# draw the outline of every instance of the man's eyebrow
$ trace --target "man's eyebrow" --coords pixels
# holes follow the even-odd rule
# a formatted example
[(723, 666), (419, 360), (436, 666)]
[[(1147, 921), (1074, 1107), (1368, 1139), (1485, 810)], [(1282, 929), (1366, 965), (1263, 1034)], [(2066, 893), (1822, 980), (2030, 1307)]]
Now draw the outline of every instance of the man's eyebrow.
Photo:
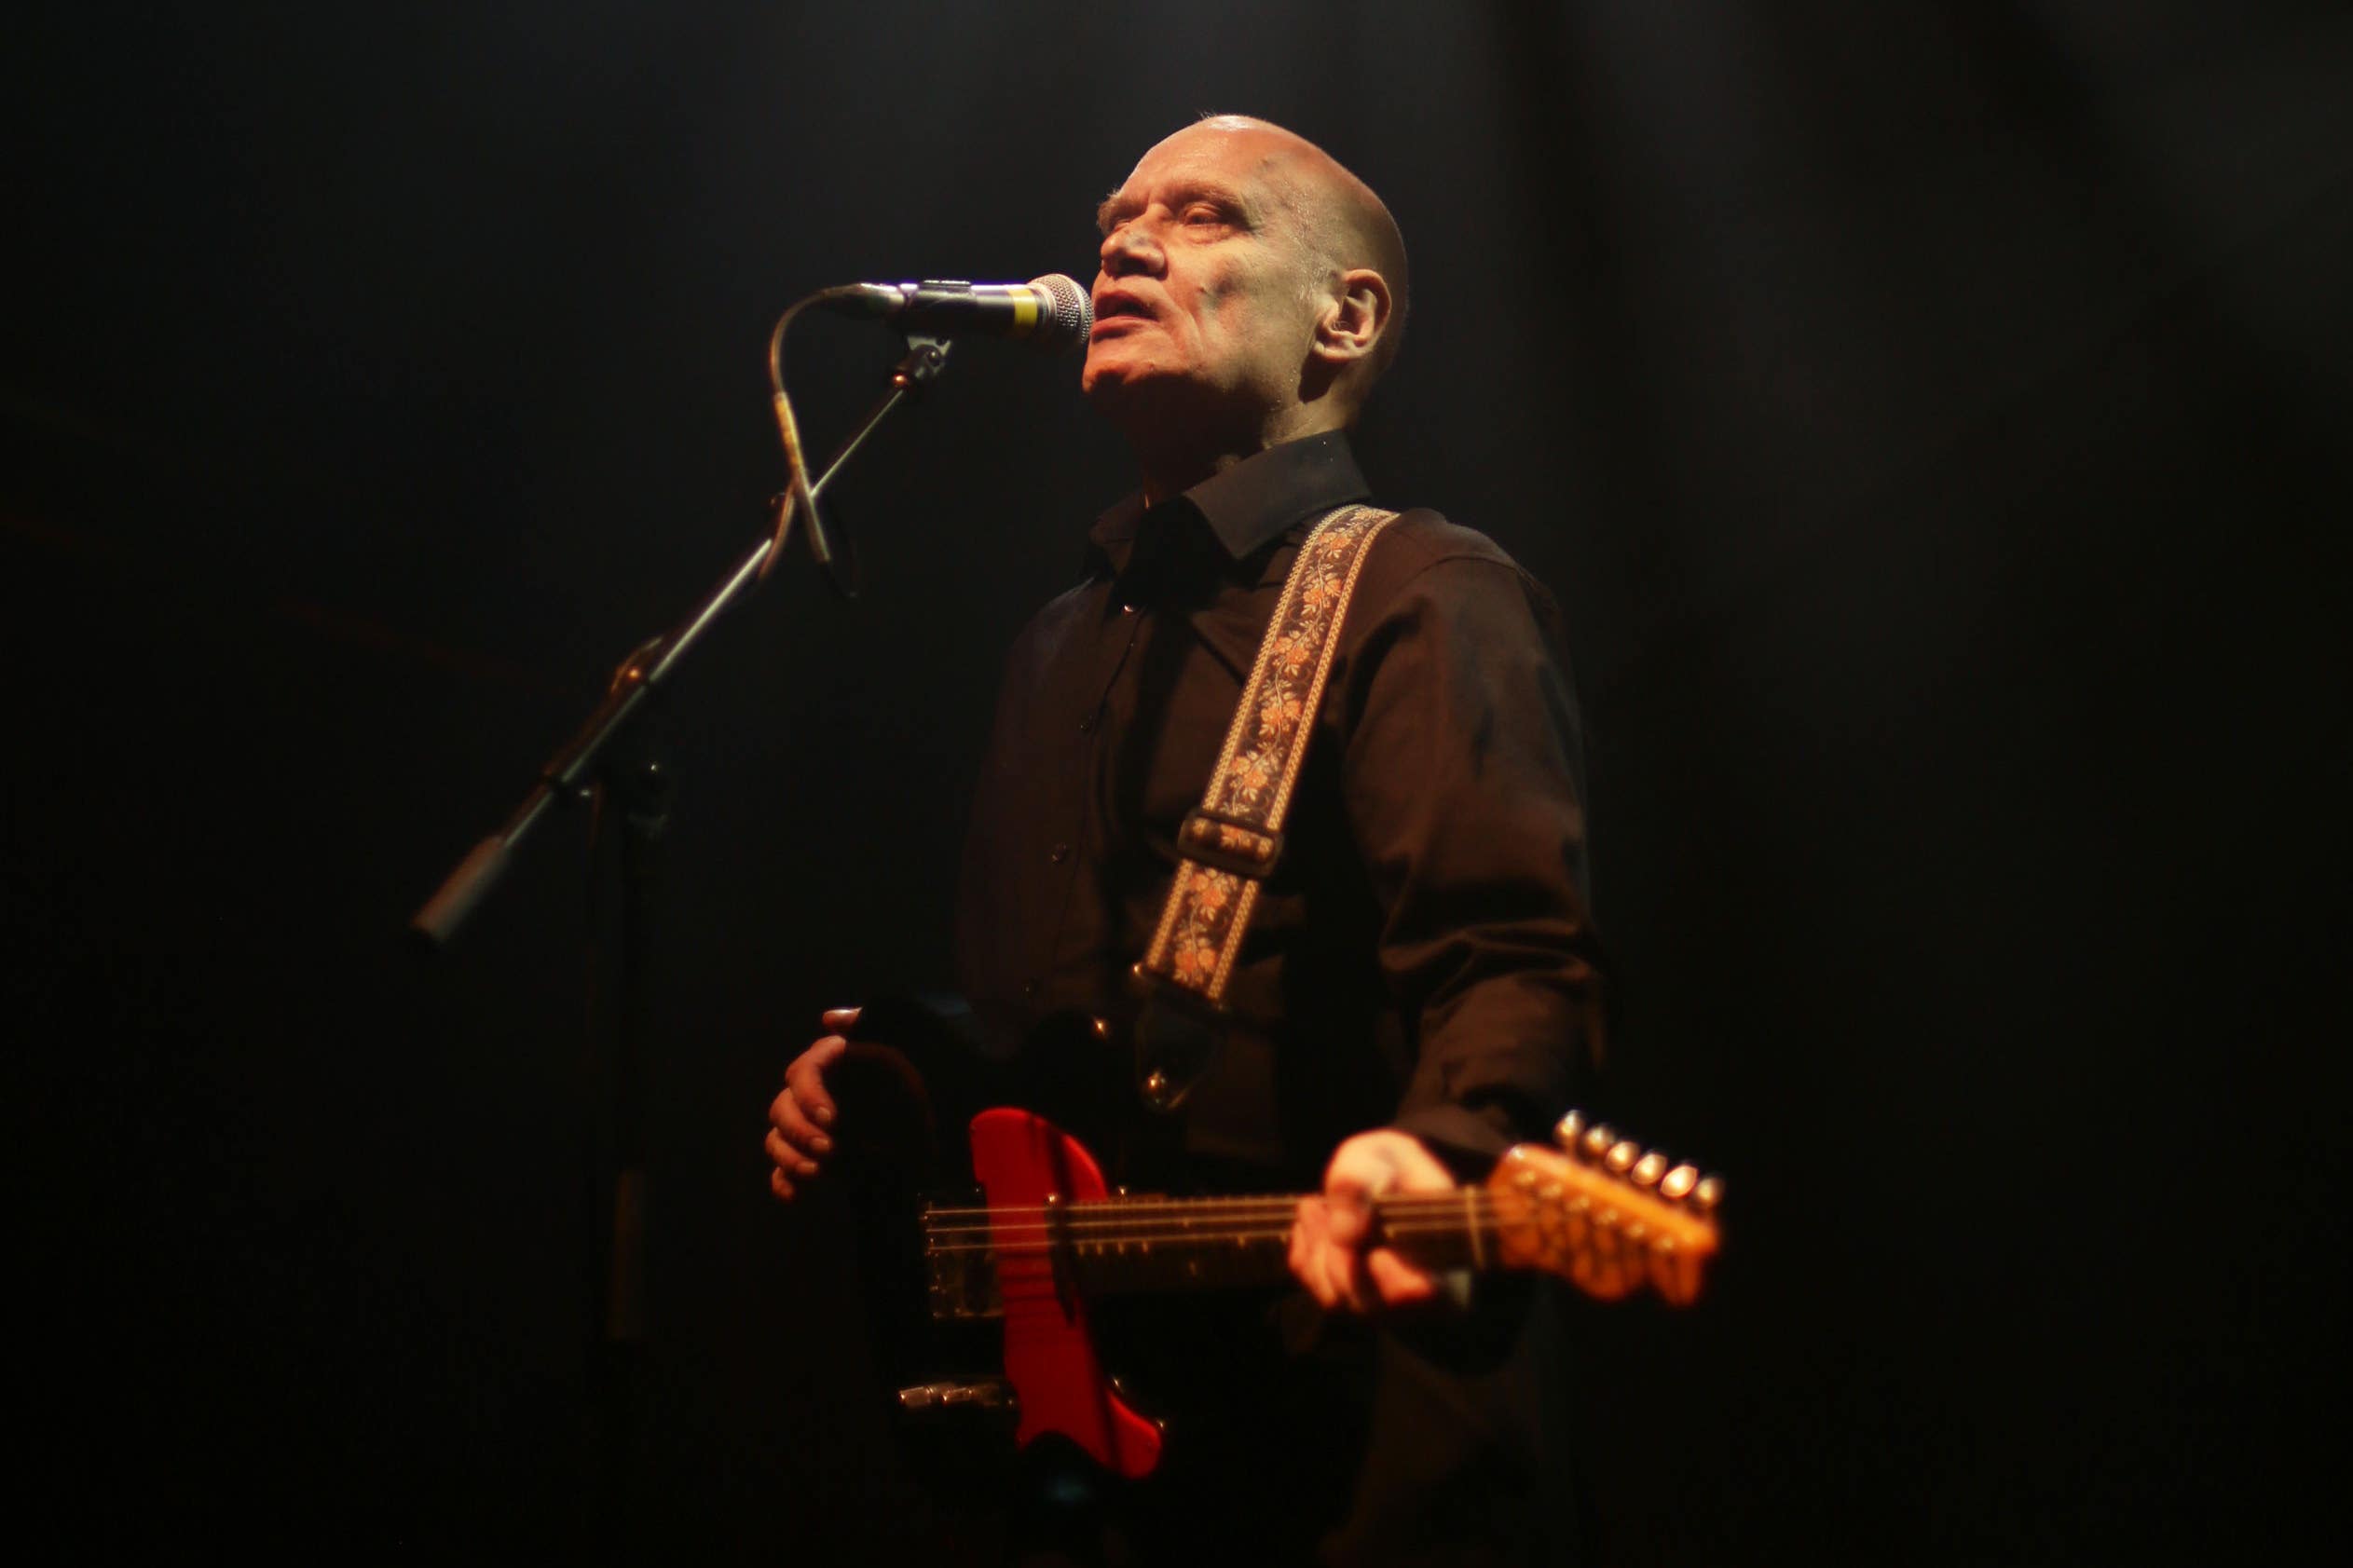
[[(1258, 211), (1237, 190), (1224, 184), (1205, 181), (1192, 181), (1170, 190), (1167, 199), (1171, 207), (1196, 200), (1208, 200), (1233, 210), (1247, 225), (1255, 225), (1259, 218)], [(1115, 190), (1100, 204), (1096, 214), (1099, 232), (1108, 233), (1115, 220), (1142, 209), (1144, 203)]]

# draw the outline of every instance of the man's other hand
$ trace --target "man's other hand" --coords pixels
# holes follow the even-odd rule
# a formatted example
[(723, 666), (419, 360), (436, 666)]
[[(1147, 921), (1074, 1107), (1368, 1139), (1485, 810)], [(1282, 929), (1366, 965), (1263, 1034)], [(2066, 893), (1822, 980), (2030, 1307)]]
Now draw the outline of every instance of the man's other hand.
[(1322, 1194), (1301, 1199), (1291, 1236), (1289, 1261), (1292, 1272), (1326, 1309), (1368, 1312), (1378, 1306), (1399, 1306), (1428, 1301), (1437, 1292), (1437, 1279), (1385, 1246), (1371, 1246), (1373, 1200), (1396, 1193), (1447, 1192), (1456, 1185), (1449, 1174), (1417, 1139), (1401, 1131), (1383, 1129), (1360, 1134), (1340, 1144), (1327, 1168)]
[(816, 1041), (787, 1068), (784, 1088), (770, 1104), (765, 1149), (772, 1165), (771, 1190), (779, 1200), (789, 1201), (796, 1195), (796, 1182), (804, 1182), (819, 1174), (821, 1160), (834, 1148), (828, 1131), (836, 1118), (836, 1105), (823, 1084), (823, 1073), (849, 1046), (843, 1031), (856, 1023), (859, 1008), (828, 1010), (822, 1016), (822, 1026), (834, 1031)]

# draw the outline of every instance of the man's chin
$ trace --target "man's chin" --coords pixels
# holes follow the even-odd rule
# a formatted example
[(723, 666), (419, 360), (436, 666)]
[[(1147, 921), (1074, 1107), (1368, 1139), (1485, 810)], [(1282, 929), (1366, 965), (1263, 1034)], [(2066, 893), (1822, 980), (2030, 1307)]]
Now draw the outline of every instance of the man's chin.
[(1113, 361), (1105, 364), (1091, 355), (1082, 373), (1082, 393), (1098, 412), (1115, 419), (1127, 412), (1145, 410), (1165, 401), (1176, 379), (1155, 372), (1150, 368)]

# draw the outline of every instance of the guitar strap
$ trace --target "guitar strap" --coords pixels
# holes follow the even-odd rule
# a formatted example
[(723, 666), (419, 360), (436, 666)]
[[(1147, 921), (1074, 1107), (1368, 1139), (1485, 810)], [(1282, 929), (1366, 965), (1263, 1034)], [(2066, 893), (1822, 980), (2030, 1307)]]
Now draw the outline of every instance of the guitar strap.
[(1186, 817), (1178, 835), (1179, 864), (1154, 938), (1135, 974), (1149, 994), (1136, 1031), (1138, 1090), (1148, 1107), (1175, 1111), (1207, 1070), (1220, 1037), (1224, 991), (1246, 935), (1263, 883), (1281, 858), (1285, 819), (1312, 735), (1341, 627), (1370, 546), (1399, 513), (1363, 506), (1346, 506), (1320, 518), (1306, 537), (1289, 574), (1200, 806)]

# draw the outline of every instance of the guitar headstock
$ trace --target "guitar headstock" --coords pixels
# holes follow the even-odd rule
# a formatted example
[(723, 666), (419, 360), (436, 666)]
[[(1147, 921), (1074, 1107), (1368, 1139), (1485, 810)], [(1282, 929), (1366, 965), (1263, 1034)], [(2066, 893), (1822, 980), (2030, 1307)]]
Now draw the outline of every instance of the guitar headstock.
[(1487, 1181), (1498, 1237), (1510, 1263), (1556, 1273), (1596, 1300), (1618, 1300), (1648, 1283), (1673, 1305), (1687, 1305), (1698, 1295), (1703, 1265), (1720, 1245), (1716, 1214), (1722, 1196), (1722, 1180), (1623, 1139), (1607, 1125), (1589, 1125), (1573, 1111), (1554, 1130), (1559, 1148), (1523, 1144), (1508, 1152)]

